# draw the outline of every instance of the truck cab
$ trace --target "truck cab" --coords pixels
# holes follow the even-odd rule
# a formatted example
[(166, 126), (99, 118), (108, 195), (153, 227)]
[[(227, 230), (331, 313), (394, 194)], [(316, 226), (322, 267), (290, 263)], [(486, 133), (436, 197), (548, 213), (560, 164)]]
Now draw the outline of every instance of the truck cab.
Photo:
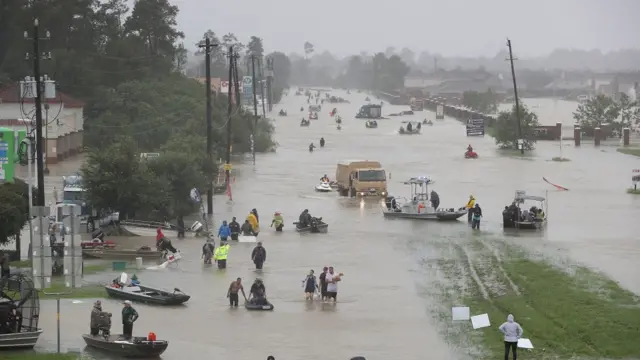
[(386, 172), (381, 166), (379, 162), (366, 160), (364, 161), (348, 161), (339, 163), (336, 173), (336, 180), (339, 192), (341, 196), (358, 197), (379, 196), (383, 197), (387, 195)]

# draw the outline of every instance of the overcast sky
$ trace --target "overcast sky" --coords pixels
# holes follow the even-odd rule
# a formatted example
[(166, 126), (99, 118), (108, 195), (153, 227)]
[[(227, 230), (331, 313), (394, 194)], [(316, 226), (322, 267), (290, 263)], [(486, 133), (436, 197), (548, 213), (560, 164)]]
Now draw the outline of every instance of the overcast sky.
[(365, 0), (241, 0), (228, 2), (205, 0), (169, 0), (180, 8), (179, 27), (186, 35), (186, 43), (190, 48), (208, 28), (220, 35), (233, 31), (244, 43), (252, 35), (263, 37), (266, 51), (276, 50), (302, 53), (304, 41), (308, 41), (315, 45), (317, 53), (326, 50), (342, 56), (366, 51), (371, 53), (384, 50), (389, 46), (410, 48), (418, 53), (425, 50), (448, 56), (492, 56), (504, 48), (505, 38), (510, 36), (516, 53), (521, 56), (544, 55), (557, 48), (616, 50), (622, 48), (640, 48), (640, 0), (393, 0), (388, 2)]

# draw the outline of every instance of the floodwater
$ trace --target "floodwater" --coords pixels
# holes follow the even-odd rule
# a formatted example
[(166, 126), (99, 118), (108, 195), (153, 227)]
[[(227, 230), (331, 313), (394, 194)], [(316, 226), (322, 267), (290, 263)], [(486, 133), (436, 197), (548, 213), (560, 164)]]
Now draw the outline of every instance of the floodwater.
[[(466, 138), (462, 123), (449, 118), (424, 127), (422, 136), (397, 136), (400, 120), (435, 118), (430, 112), (378, 121), (378, 129), (366, 129), (363, 121), (352, 117), (364, 102), (365, 94), (331, 93), (349, 99), (351, 104), (325, 104), (319, 119), (308, 128), (299, 126), (301, 106), (307, 107), (305, 97), (288, 96), (274, 110), (286, 109), (290, 116), (275, 118), (279, 148), (277, 153), (258, 155), (255, 166), (248, 162), (235, 166), (236, 180), (233, 186), (233, 204), (223, 196), (216, 197), (214, 223), (236, 216), (242, 220), (251, 208), (258, 208), (262, 222), (261, 238), (269, 254), (263, 272), (256, 274), (250, 261), (251, 244), (232, 244), (227, 271), (203, 267), (200, 260), (201, 240), (173, 241), (186, 257), (174, 268), (137, 274), (146, 284), (180, 288), (193, 296), (185, 307), (167, 308), (137, 305), (140, 317), (134, 329), (138, 335), (153, 331), (171, 343), (163, 359), (177, 359), (192, 356), (215, 355), (217, 359), (260, 359), (272, 354), (278, 359), (347, 359), (358, 354), (377, 359), (466, 359), (468, 352), (447, 341), (445, 324), (437, 320), (432, 311), (439, 301), (422, 290), (429, 281), (423, 260), (439, 256), (432, 243), (450, 241), (462, 244), (475, 236), (465, 221), (441, 223), (384, 220), (377, 202), (362, 202), (313, 191), (323, 173), (333, 178), (337, 161), (345, 159), (380, 160), (390, 176), (389, 192), (397, 196), (410, 196), (402, 181), (414, 176), (428, 175), (437, 180), (432, 188), (440, 194), (442, 207), (461, 207), (472, 193), (484, 210), (482, 233), (485, 241), (509, 241), (536, 251), (565, 256), (608, 273), (625, 287), (640, 292), (640, 283), (636, 275), (640, 258), (639, 222), (640, 198), (626, 194), (632, 169), (640, 167), (638, 158), (617, 153), (615, 147), (594, 148), (587, 143), (577, 149), (565, 143), (561, 150), (558, 142), (539, 142), (536, 151), (524, 157), (497, 149), (491, 137)], [(501, 210), (511, 202), (516, 190), (526, 190), (529, 195), (548, 195), (549, 226), (543, 234), (504, 236), (501, 226)], [(229, 309), (225, 297), (229, 282), (241, 276), (248, 286), (257, 275), (263, 277), (275, 312), (248, 312), (243, 309)], [(337, 304), (308, 303), (302, 300), (301, 281), (310, 268), (318, 271), (325, 265), (344, 273)], [(85, 346), (78, 334), (88, 331), (90, 300), (79, 303), (62, 300), (62, 349), (80, 349)], [(305, 207), (331, 225), (327, 235), (299, 235), (291, 224)], [(41, 324), (45, 330), (38, 347), (55, 350), (55, 302), (43, 302)], [(268, 226), (271, 214), (278, 209), (284, 214), (287, 226), (284, 233), (276, 233)], [(114, 312), (114, 330), (118, 333), (120, 304), (106, 300), (105, 309)], [(335, 106), (345, 122), (339, 132), (328, 112)], [(481, 157), (476, 160), (464, 160), (463, 153), (470, 142)], [(326, 147), (309, 153), (309, 142), (317, 143), (321, 136), (327, 140)], [(571, 190), (561, 193), (541, 180), (543, 176)], [(383, 113), (397, 112), (405, 108), (384, 104)], [(105, 274), (86, 279), (106, 281), (115, 274)], [(552, 162), (560, 153), (573, 161)], [(134, 244), (154, 239), (123, 239)]]

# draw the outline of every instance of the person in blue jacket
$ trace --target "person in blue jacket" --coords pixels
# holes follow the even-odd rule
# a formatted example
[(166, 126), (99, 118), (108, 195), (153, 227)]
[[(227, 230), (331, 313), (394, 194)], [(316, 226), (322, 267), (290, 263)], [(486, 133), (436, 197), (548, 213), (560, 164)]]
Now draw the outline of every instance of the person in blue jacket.
[(231, 234), (231, 230), (227, 223), (227, 222), (225, 219), (220, 227), (218, 233), (219, 239), (220, 237), (221, 241), (226, 241), (227, 239)]

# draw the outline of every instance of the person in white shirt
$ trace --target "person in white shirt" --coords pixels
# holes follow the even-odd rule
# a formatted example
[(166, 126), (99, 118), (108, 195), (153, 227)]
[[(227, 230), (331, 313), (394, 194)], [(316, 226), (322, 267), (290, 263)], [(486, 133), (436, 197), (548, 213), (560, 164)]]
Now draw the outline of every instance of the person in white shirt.
[(330, 301), (332, 298), (335, 303), (337, 300), (337, 296), (338, 288), (337, 284), (340, 280), (339, 275), (334, 273), (334, 268), (329, 266), (329, 270), (325, 277), (325, 282), (326, 280), (327, 286), (326, 299)]

